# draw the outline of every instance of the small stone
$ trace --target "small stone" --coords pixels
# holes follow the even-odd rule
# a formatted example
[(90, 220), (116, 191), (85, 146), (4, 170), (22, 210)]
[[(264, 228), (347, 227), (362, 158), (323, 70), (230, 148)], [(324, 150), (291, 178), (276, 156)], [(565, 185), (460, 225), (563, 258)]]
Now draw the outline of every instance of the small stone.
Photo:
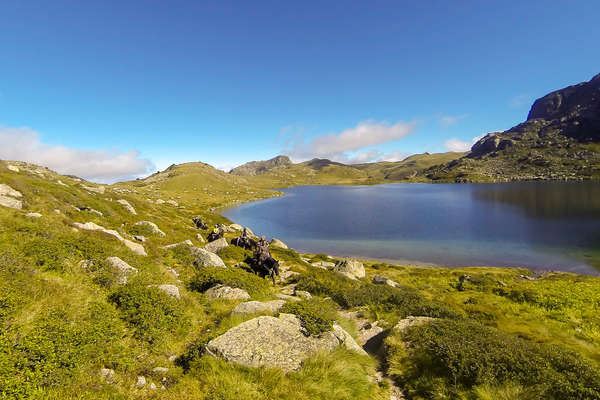
[(155, 374), (159, 374), (164, 375), (168, 373), (169, 371), (169, 369), (164, 367), (156, 367), (151, 371)]
[(306, 300), (312, 299), (312, 295), (310, 293), (306, 291), (301, 291), (295, 291), (295, 294), (296, 296)]
[(176, 201), (172, 200), (167, 200), (166, 203), (172, 205), (176, 207), (180, 206), (179, 205)]
[(52, 211), (56, 214), (61, 214), (61, 211), (59, 209), (55, 209)]
[(136, 384), (136, 388), (140, 389), (144, 387), (145, 386), (147, 382), (145, 377), (143, 376), (138, 376), (137, 379)]
[(134, 239), (138, 241), (143, 243), (147, 241), (146, 237), (139, 235), (133, 235)]
[(152, 382), (149, 386), (149, 389), (152, 390), (156, 390), (157, 388), (155, 384), (153, 383)]
[(148, 285), (148, 287), (155, 287), (162, 291), (168, 295), (177, 299), (180, 299), (180, 295), (178, 287), (174, 285), (168, 284), (162, 284), (158, 285)]
[(103, 380), (110, 383), (111, 382), (114, 380), (115, 373), (114, 370), (106, 368), (102, 368), (100, 371), (100, 375)]
[(326, 270), (330, 270), (334, 268), (336, 263), (323, 261), (318, 261), (313, 263), (312, 262), (311, 266), (322, 269)]
[(182, 242), (172, 244), (161, 247), (163, 249), (170, 249), (175, 248), (179, 246), (185, 245), (188, 246), (193, 246), (193, 241), (192, 243), (189, 239)]
[(206, 241), (203, 236), (199, 233), (196, 236), (198, 241), (203, 244), (207, 242)]
[(26, 217), (33, 218), (41, 218), (42, 216), (42, 214), (34, 212), (29, 213), (25, 214)]
[(118, 257), (109, 257), (105, 259), (109, 265), (117, 270), (119, 276), (116, 283), (123, 285), (127, 283), (129, 276), (138, 272), (138, 270), (125, 262)]

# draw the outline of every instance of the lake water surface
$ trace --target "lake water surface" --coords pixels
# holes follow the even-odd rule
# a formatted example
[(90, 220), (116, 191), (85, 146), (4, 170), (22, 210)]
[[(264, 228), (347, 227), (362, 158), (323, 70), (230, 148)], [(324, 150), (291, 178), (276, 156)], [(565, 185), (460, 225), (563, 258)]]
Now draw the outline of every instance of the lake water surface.
[(517, 266), (546, 270), (550, 269), (594, 274), (600, 255), (600, 182), (527, 182), (499, 184), (390, 184), (371, 186), (308, 186), (285, 189), (287, 196), (245, 204), (222, 213), (234, 222), (250, 227), (258, 234), (279, 238), (298, 251), (408, 262), (429, 263), (447, 266)]

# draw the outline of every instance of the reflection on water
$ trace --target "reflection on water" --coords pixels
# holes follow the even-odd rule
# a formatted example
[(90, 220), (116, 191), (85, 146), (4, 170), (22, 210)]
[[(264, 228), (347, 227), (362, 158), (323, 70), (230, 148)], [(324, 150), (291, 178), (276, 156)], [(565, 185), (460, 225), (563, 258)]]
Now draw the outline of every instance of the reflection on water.
[(482, 265), (519, 266), (542, 269), (558, 269), (592, 274), (593, 270), (580, 256), (584, 254), (598, 254), (600, 249), (600, 182), (562, 183), (528, 182), (529, 183), (444, 185), (412, 184), (396, 184), (348, 187), (340, 186), (299, 187), (286, 190), (288, 196), (243, 205), (225, 212), (225, 216), (268, 236), (276, 236), (298, 250), (394, 260), (408, 260), (452, 266)]
[(499, 202), (513, 205), (520, 208), (529, 215), (536, 218), (571, 218), (575, 217), (594, 218), (600, 218), (600, 184), (593, 182), (550, 182), (544, 183), (528, 182), (526, 183), (498, 184), (481, 185), (483, 190), (476, 190), (472, 192), (475, 198), (492, 202)]

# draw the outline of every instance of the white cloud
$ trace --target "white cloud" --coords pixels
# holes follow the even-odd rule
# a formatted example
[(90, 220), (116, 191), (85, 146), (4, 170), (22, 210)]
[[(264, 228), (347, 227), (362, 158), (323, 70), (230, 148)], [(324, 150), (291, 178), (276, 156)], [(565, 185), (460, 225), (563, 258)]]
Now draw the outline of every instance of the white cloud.
[(39, 165), (47, 167), (59, 173), (79, 176), (88, 180), (105, 183), (110, 183), (120, 180), (132, 179), (153, 171), (155, 167), (150, 160), (140, 158), (140, 153), (134, 150), (123, 152), (112, 150), (86, 150), (74, 149), (63, 146), (55, 146), (42, 143), (38, 132), (27, 128), (12, 128), (0, 127), (0, 159), (30, 162)]
[(338, 134), (334, 133), (329, 133), (316, 136), (307, 142), (304, 136), (300, 133), (289, 139), (284, 146), (289, 147), (281, 152), (296, 160), (304, 160), (314, 158), (324, 158), (344, 162), (370, 162), (365, 160), (381, 159), (383, 155), (379, 150), (370, 150), (357, 154), (352, 153), (368, 147), (390, 142), (400, 139), (412, 132), (415, 127), (415, 123), (398, 122), (392, 125), (386, 122), (365, 121), (360, 123), (354, 128), (345, 130)]
[(466, 114), (461, 114), (463, 115), (449, 115), (440, 117), (440, 121), (441, 125), (445, 128), (447, 128), (451, 126), (468, 117), (470, 115)]
[(470, 142), (462, 141), (456, 138), (452, 138), (444, 142), (444, 144), (448, 150), (455, 152), (465, 152), (470, 150), (474, 143), (481, 139), (485, 135), (481, 135), (473, 138)]

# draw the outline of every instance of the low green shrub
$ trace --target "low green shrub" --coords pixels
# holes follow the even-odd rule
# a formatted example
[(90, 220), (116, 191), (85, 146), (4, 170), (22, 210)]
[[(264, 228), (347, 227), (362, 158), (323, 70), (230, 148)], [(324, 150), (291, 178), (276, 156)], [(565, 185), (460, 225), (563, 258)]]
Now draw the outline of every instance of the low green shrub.
[(282, 261), (287, 263), (296, 264), (305, 264), (298, 253), (292, 249), (284, 249), (277, 247), (270, 247), (270, 252), (273, 258), (279, 261)]
[(329, 301), (314, 298), (309, 300), (305, 300), (298, 302), (288, 302), (281, 308), (280, 312), (293, 314), (297, 316), (301, 323), (302, 327), (306, 329), (308, 335), (318, 335), (324, 332), (330, 331), (337, 314), (333, 304)]
[(29, 398), (43, 390), (58, 388), (63, 385), (68, 385), (78, 369), (95, 362), (104, 363), (114, 368), (123, 366), (117, 363), (109, 365), (109, 361), (118, 361), (123, 349), (115, 339), (123, 336), (123, 328), (119, 321), (105, 304), (91, 303), (87, 311), (88, 317), (82, 320), (73, 320), (63, 311), (50, 309), (44, 311), (35, 318), (30, 329), (24, 331), (15, 326), (0, 331), (0, 398), (22, 399)]
[(251, 252), (240, 247), (231, 245), (220, 250), (218, 254), (223, 260), (225, 262), (229, 264), (233, 264), (244, 261), (247, 257), (252, 255)]
[[(563, 347), (552, 345), (535, 343), (467, 320), (439, 320), (420, 326), (411, 327), (401, 333), (394, 334), (388, 341), (390, 351), (388, 362), (391, 367), (389, 372), (403, 385), (411, 390), (413, 395), (429, 398), (443, 388), (452, 388), (469, 391), (478, 385), (502, 385), (508, 383), (517, 383), (536, 391), (540, 399), (600, 399), (600, 373), (593, 365), (577, 354)], [(406, 347), (401, 343), (411, 343)]]
[(388, 312), (392, 311), (402, 318), (409, 315), (454, 318), (460, 317), (460, 315), (443, 304), (429, 300), (422, 295), (415, 289), (404, 287), (396, 288), (385, 285), (376, 285), (371, 283), (352, 280), (342, 275), (324, 271), (314, 271), (301, 276), (298, 281), (297, 288), (301, 290), (305, 290), (313, 294), (330, 297), (344, 309), (360, 306), (368, 306)]
[(271, 291), (271, 283), (267, 280), (238, 268), (205, 267), (200, 269), (195, 276), (189, 283), (189, 288), (194, 291), (203, 292), (216, 285), (221, 284), (245, 290), (252, 296), (259, 295), (268, 295)]
[(108, 298), (110, 302), (114, 303), (120, 312), (121, 318), (129, 324), (135, 331), (134, 335), (137, 339), (146, 341), (150, 343), (157, 343), (164, 339), (165, 334), (182, 326), (183, 322), (183, 309), (178, 301), (155, 287), (147, 287), (140, 284), (129, 284), (120, 287), (111, 293)]

